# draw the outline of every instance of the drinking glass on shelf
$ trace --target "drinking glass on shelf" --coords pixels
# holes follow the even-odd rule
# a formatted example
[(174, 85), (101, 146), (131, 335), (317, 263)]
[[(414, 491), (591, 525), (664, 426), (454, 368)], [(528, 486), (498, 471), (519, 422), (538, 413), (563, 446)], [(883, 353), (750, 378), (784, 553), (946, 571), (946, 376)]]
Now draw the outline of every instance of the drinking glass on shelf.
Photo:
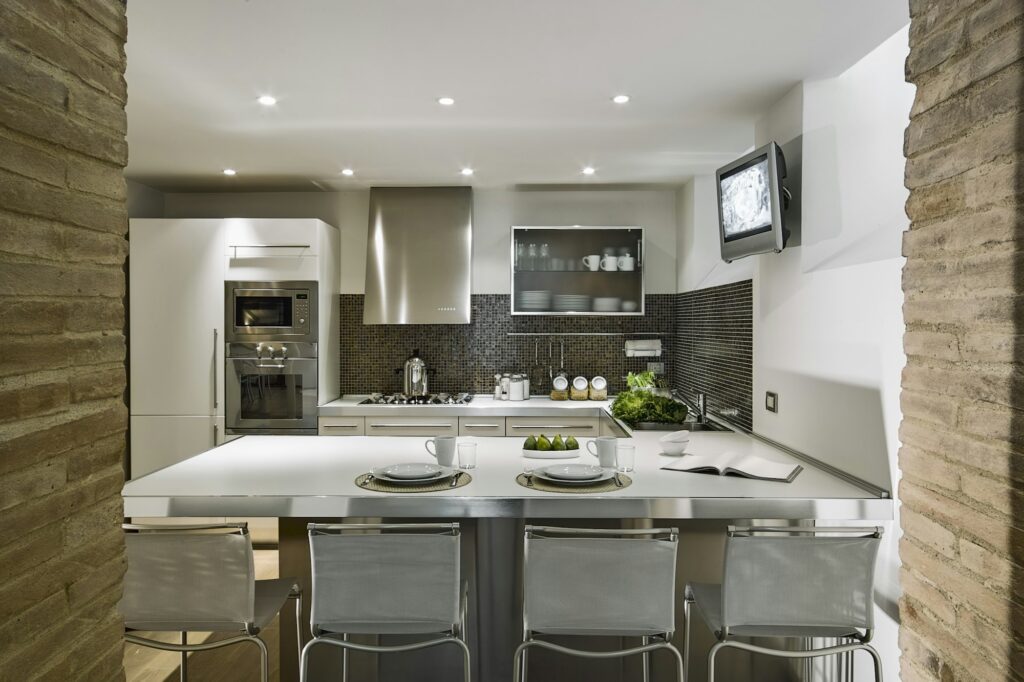
[(459, 466), (463, 469), (472, 469), (476, 468), (477, 460), (477, 443), (473, 442), (459, 442), (458, 447)]
[(516, 269), (519, 271), (525, 270), (526, 250), (526, 243), (516, 241)]
[(521, 269), (531, 271), (537, 269), (537, 263), (538, 253), (536, 244), (530, 243), (527, 249), (527, 257), (524, 265)]
[(627, 444), (619, 444), (617, 448), (617, 457), (616, 455), (617, 469), (620, 472), (633, 472), (635, 465), (635, 445)]
[(550, 254), (549, 245), (543, 242), (540, 246), (538, 270), (550, 270)]

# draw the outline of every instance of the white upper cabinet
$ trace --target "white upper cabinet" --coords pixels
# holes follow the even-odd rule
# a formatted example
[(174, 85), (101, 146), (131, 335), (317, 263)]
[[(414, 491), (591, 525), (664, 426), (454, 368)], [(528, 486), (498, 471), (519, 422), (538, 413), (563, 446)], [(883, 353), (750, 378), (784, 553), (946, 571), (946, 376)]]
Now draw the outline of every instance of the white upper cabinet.
[(223, 343), (224, 253), (225, 233), (222, 220), (133, 219), (130, 223), (129, 271), (130, 379), (130, 410), (133, 415), (223, 415)]
[(226, 234), (225, 251), (227, 259), (227, 280), (238, 281), (318, 280), (318, 256), (337, 258), (335, 254), (326, 253), (327, 247), (322, 242), (321, 226), (326, 225), (317, 219), (265, 219), (233, 218), (222, 220)]

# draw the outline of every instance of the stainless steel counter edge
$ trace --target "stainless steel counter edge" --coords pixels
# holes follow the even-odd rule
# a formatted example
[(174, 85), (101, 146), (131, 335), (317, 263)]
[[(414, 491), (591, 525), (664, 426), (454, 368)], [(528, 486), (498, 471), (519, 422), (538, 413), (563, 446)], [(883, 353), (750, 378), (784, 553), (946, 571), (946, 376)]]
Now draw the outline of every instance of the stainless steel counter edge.
[(893, 501), (888, 499), (698, 498), (637, 498), (581, 496), (570, 499), (441, 497), (425, 495), (338, 496), (203, 496), (149, 497), (129, 496), (124, 499), (126, 516), (172, 516), (338, 517), (479, 518), (656, 518), (679, 519), (726, 519), (749, 518), (884, 521), (893, 519)]

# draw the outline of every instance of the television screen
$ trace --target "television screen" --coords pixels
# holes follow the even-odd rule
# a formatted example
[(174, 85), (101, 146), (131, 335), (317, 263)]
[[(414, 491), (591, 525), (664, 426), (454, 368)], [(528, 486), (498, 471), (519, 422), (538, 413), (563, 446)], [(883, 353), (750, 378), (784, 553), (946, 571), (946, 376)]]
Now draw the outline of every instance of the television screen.
[(786, 177), (785, 161), (778, 144), (771, 142), (718, 169), (716, 173), (719, 217), (719, 227), (722, 259), (729, 262), (742, 257), (763, 253), (781, 252), (789, 235), (785, 225), (785, 189), (781, 181)]
[(735, 239), (770, 230), (772, 226), (771, 198), (768, 161), (767, 155), (763, 155), (721, 177), (720, 185), (723, 228), (725, 241), (731, 241)]

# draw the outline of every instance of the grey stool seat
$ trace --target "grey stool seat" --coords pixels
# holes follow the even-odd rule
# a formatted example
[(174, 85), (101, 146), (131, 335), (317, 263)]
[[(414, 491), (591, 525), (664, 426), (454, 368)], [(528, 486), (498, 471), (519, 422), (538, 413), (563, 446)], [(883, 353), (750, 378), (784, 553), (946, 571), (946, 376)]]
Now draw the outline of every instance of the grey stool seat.
[[(341, 680), (348, 680), (348, 651), (383, 653), (410, 651), (446, 644), (458, 646), (463, 656), (463, 671), (465, 682), (470, 680), (470, 651), (465, 641), (468, 585), (460, 580), (459, 524), (311, 524), (307, 525), (312, 563), (312, 593), (311, 626), (313, 637), (300, 652), (300, 680), (306, 681), (311, 650), (316, 646), (333, 646), (343, 649)], [(410, 644), (390, 646), (352, 643), (347, 638), (353, 634), (400, 635), (422, 635), (429, 638)]]
[[(670, 642), (675, 624), (675, 580), (678, 531), (673, 528), (651, 529), (587, 529), (526, 526), (524, 539), (523, 640), (514, 655), (513, 678), (522, 682), (527, 679), (528, 649), (538, 647), (576, 656), (601, 659), (641, 654), (645, 681), (649, 678), (650, 654), (659, 649), (667, 649), (675, 656), (678, 680), (683, 681), (683, 663), (681, 655)], [(581, 650), (543, 640), (538, 636), (596, 636), (641, 638), (639, 647), (607, 651)]]
[[(255, 580), (252, 547), (245, 523), (236, 524), (182, 525), (154, 525), (124, 524), (127, 564), (123, 594), (119, 607), (126, 629), (125, 640), (136, 645), (181, 653), (180, 680), (187, 680), (187, 654), (246, 642), (259, 648), (261, 679), (265, 682), (268, 676), (267, 647), (257, 635), (282, 609), (289, 599), (295, 599), (297, 623), (301, 613), (301, 595), (295, 579)], [(235, 637), (208, 642), (188, 644), (189, 632), (235, 632)], [(181, 633), (181, 643), (177, 644), (145, 638), (130, 631), (172, 631)], [(299, 629), (297, 646), (301, 652), (301, 633)]]
[[(685, 587), (684, 602), (687, 636), (684, 645), (684, 660), (688, 665), (690, 620), (694, 605), (717, 639), (708, 655), (708, 680), (714, 682), (716, 654), (723, 648), (731, 647), (768, 655), (789, 658), (811, 658), (863, 650), (871, 654), (877, 682), (881, 682), (881, 663), (878, 654), (869, 644), (872, 635), (874, 566), (882, 529), (874, 528), (729, 527), (726, 543), (723, 584), (690, 583)], [(735, 637), (763, 637), (811, 639), (832, 639), (848, 642), (826, 647), (800, 650), (778, 649), (737, 641)]]

